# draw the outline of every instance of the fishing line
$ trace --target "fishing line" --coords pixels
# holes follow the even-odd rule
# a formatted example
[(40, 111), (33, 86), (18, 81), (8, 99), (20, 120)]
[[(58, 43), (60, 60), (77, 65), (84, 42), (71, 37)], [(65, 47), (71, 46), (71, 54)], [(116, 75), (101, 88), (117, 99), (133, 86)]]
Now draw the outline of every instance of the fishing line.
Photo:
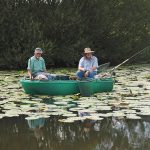
[(127, 62), (128, 61), (134, 57), (138, 55), (144, 51), (150, 48), (150, 45), (146, 47), (140, 51), (136, 53), (121, 63), (113, 68), (112, 68), (110, 72), (113, 73), (115, 70), (116, 69)]

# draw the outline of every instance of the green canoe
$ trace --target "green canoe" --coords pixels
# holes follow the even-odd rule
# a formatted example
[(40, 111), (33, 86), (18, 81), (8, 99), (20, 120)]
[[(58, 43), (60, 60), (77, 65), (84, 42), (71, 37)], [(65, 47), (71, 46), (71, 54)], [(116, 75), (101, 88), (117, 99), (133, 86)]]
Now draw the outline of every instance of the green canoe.
[[(80, 93), (84, 93), (85, 90), (86, 93), (91, 92), (91, 94), (101, 92), (108, 92), (112, 90), (113, 88), (113, 80), (112, 78), (108, 78), (108, 79), (99, 80), (85, 81), (67, 80), (58, 80), (46, 81), (28, 80), (24, 79), (20, 80), (20, 82), (25, 92), (25, 93), (33, 95), (53, 95), (51, 96), (58, 95), (68, 95)], [(86, 94), (82, 94), (84, 95)]]

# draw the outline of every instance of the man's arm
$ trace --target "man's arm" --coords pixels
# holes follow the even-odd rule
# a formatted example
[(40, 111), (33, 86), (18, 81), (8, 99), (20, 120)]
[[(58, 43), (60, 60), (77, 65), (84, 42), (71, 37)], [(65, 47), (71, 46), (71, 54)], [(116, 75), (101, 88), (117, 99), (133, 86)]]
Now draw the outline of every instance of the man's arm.
[(32, 80), (33, 78), (32, 73), (30, 69), (28, 69), (28, 74), (30, 79)]
[(90, 67), (90, 71), (93, 71), (97, 69), (96, 65), (95, 67), (94, 65), (91, 69)]
[(47, 73), (46, 64), (45, 66), (45, 61), (44, 58), (42, 62), (43, 64), (43, 70), (46, 74)]
[(95, 71), (97, 69), (98, 65), (98, 60), (95, 56), (94, 61), (93, 67), (90, 68), (90, 71)]
[(83, 71), (85, 71), (83, 63), (84, 64), (83, 60), (84, 61), (83, 57), (82, 57), (79, 62), (78, 69), (78, 70)]
[(84, 67), (79, 66), (78, 69), (78, 70), (83, 71), (85, 71)]
[(31, 57), (28, 61), (28, 67), (27, 68), (29, 77), (32, 81), (33, 78), (31, 68)]

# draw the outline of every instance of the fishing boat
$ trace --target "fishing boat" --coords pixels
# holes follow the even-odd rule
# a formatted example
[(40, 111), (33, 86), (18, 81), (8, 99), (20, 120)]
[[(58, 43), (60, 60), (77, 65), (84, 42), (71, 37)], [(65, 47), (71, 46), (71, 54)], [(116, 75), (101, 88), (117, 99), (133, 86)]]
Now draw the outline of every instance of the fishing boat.
[(97, 79), (81, 81), (75, 80), (57, 80), (45, 81), (21, 79), (20, 82), (25, 92), (25, 93), (33, 95), (52, 95), (50, 96), (59, 95), (68, 95), (80, 93), (84, 96), (88, 96), (95, 93), (104, 92), (108, 92), (112, 91), (114, 82), (112, 78), (108, 78), (104, 79)]

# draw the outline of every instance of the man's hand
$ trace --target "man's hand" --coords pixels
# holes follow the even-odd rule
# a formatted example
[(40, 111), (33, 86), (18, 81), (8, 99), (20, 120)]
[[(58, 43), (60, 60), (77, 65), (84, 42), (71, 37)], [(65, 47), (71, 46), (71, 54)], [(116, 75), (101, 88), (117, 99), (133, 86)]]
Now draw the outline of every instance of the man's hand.
[(34, 80), (33, 79), (32, 73), (30, 69), (28, 69), (28, 73), (30, 80)]
[(84, 74), (84, 77), (88, 77), (89, 73), (90, 73), (90, 71), (86, 71)]
[(30, 76), (30, 80), (33, 80), (33, 76), (31, 74)]

